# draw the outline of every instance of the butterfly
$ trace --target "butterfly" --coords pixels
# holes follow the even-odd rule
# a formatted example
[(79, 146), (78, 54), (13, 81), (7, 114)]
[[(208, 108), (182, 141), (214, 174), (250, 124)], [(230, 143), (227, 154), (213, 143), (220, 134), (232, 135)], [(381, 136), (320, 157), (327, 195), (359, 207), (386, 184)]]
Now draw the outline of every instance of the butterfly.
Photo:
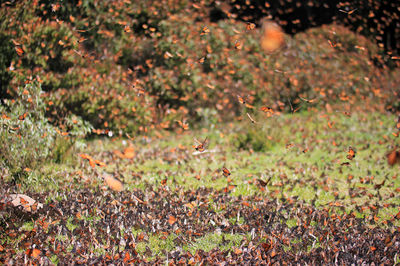
[(22, 56), (24, 54), (24, 50), (20, 47), (15, 47), (16, 53), (17, 51), (18, 56)]
[(260, 110), (266, 113), (270, 113), (273, 114), (274, 112), (272, 108), (263, 106), (263, 107), (260, 108)]
[(246, 113), (252, 123), (256, 124), (257, 122), (251, 117), (249, 113)]
[(227, 177), (232, 174), (231, 173), (226, 167), (223, 167), (222, 170), (224, 176)]
[(210, 33), (210, 29), (206, 26), (204, 26), (200, 34), (201, 35), (208, 35), (206, 34)]
[(186, 121), (182, 119), (183, 120), (176, 120), (176, 121), (183, 130), (188, 130), (189, 128), (189, 124), (186, 122), (188, 121)]
[(236, 40), (235, 43), (235, 49), (240, 50), (243, 48), (243, 44), (240, 40)]
[(390, 152), (387, 156), (388, 162), (389, 165), (392, 166), (398, 162), (400, 162), (400, 151), (397, 151), (395, 148), (394, 150)]
[(342, 9), (339, 9), (339, 11), (347, 14), (350, 15), (356, 11), (357, 9), (357, 8), (349, 11), (346, 11)]
[(256, 25), (253, 23), (247, 23), (246, 28), (246, 30), (250, 31), (251, 30), (255, 29)]
[(332, 48), (335, 48), (337, 45), (337, 43), (332, 43), (329, 39), (328, 42)]
[(21, 115), (19, 115), (18, 119), (21, 121), (25, 120), (25, 118), (26, 118), (28, 113), (27, 112)]
[(208, 140), (208, 138), (207, 136), (203, 142), (199, 142), (199, 141), (195, 139), (195, 141), (199, 144), (192, 147), (194, 147), (196, 151), (202, 152), (205, 151)]
[(264, 187), (267, 186), (270, 181), (272, 177), (270, 177), (265, 181), (261, 179), (257, 179), (258, 182), (260, 186)]
[(347, 159), (352, 160), (355, 156), (356, 152), (350, 145), (348, 152)]
[(244, 104), (246, 104), (246, 102), (245, 98), (241, 97), (243, 96), (238, 95), (237, 96), (239, 103)]
[(247, 97), (245, 98), (239, 95), (237, 95), (237, 96), (239, 103), (244, 105), (248, 108), (252, 109), (255, 107), (247, 103)]
[(104, 174), (103, 177), (104, 181), (107, 185), (109, 187), (113, 190), (119, 192), (121, 192), (123, 190), (124, 186), (122, 182), (117, 178), (109, 174)]
[(285, 41), (284, 38), (284, 34), (281, 29), (276, 23), (269, 21), (264, 21), (262, 29), (263, 31), (261, 39), (261, 46), (266, 52), (270, 53), (274, 52), (279, 49), (283, 46)]
[(299, 98), (306, 102), (312, 103), (313, 102), (317, 100), (317, 98), (311, 99), (306, 99), (302, 97), (299, 96)]

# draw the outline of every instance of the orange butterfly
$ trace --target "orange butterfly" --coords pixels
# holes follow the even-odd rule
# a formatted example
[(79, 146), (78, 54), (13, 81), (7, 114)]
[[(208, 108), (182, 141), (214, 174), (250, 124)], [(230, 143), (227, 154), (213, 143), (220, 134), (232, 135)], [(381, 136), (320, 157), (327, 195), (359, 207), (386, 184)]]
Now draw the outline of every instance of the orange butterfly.
[(222, 168), (223, 174), (226, 178), (227, 177), (232, 174), (231, 173), (226, 167), (224, 167)]
[(24, 54), (24, 50), (20, 47), (15, 47), (16, 53), (17, 51), (18, 56), (22, 56)]
[(201, 35), (206, 35), (210, 33), (210, 29), (206, 26), (204, 26), (200, 34)]
[(274, 52), (279, 49), (283, 46), (285, 41), (284, 38), (284, 34), (280, 27), (275, 23), (270, 21), (265, 21), (263, 24), (263, 31), (261, 39), (261, 46), (266, 52), (270, 53)]
[(255, 107), (251, 105), (246, 102), (247, 96), (246, 99), (243, 97), (239, 95), (237, 95), (237, 96), (239, 103), (244, 105), (248, 108), (252, 109)]
[(176, 123), (177, 121), (179, 125), (183, 130), (187, 130), (189, 129), (189, 125), (188, 125), (187, 121), (186, 121), (182, 119), (183, 120), (176, 120)]
[(199, 142), (199, 141), (195, 139), (195, 141), (199, 144), (197, 145), (193, 146), (197, 151), (201, 152), (205, 151), (208, 139), (208, 138), (207, 136), (203, 142)]
[(235, 49), (240, 50), (243, 48), (243, 44), (240, 40), (236, 40), (235, 43)]
[(274, 113), (273, 109), (269, 107), (261, 107), (260, 110), (266, 113)]
[(246, 104), (246, 101), (242, 96), (238, 95), (237, 96), (239, 103), (244, 104)]
[(317, 98), (311, 99), (306, 99), (302, 97), (299, 96), (299, 98), (306, 102), (312, 103), (313, 102), (317, 100)]
[(392, 166), (398, 162), (400, 162), (400, 151), (397, 151), (395, 148), (394, 150), (390, 152), (387, 156), (388, 162), (389, 165)]
[(356, 152), (350, 145), (348, 152), (347, 159), (352, 160), (355, 156)]
[(119, 179), (109, 174), (105, 173), (104, 172), (103, 177), (104, 181), (107, 185), (109, 187), (113, 190), (119, 192), (120, 192), (124, 189), (124, 185), (123, 184)]
[(18, 119), (21, 121), (25, 120), (25, 118), (26, 118), (28, 113), (27, 112), (25, 113), (24, 114), (19, 116)]
[(246, 30), (250, 31), (251, 30), (255, 29), (256, 25), (253, 23), (247, 23), (246, 28)]
[(335, 48), (337, 45), (337, 43), (332, 43), (329, 39), (328, 42), (332, 48)]

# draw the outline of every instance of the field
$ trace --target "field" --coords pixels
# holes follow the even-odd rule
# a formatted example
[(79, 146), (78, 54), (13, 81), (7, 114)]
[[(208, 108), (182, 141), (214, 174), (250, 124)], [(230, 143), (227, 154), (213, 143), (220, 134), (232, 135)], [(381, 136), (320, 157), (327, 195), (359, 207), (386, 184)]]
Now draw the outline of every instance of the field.
[[(95, 263), (118, 262), (122, 263), (135, 262), (214, 263), (224, 261), (230, 262), (255, 263), (262, 260), (272, 262), (318, 262), (359, 263), (363, 261), (381, 261), (384, 257), (388, 264), (399, 262), (398, 254), (400, 187), (399, 168), (388, 166), (386, 155), (394, 138), (392, 134), (396, 117), (378, 112), (367, 112), (360, 107), (350, 113), (319, 111), (312, 108), (301, 113), (257, 116), (255, 125), (249, 119), (224, 125), (214, 124), (208, 130), (184, 131), (179, 134), (166, 133), (163, 137), (137, 137), (123, 140), (110, 138), (99, 139), (88, 142), (85, 152), (105, 165), (92, 168), (87, 160), (76, 154), (65, 164), (50, 164), (30, 176), (33, 180), (28, 187), (21, 186), (16, 192), (28, 194), (46, 206), (33, 214), (8, 206), (4, 210), (3, 224), (8, 226), (2, 237), (3, 256), (13, 256), (17, 262), (26, 259), (25, 247), (34, 246), (40, 253), (37, 258), (41, 261)], [(104, 173), (111, 173), (125, 183), (122, 192), (110, 191), (103, 181)], [(196, 138), (201, 142), (206, 138), (207, 142), (204, 152), (196, 151)], [(7, 186), (2, 188), (3, 195), (16, 190)], [(355, 150), (354, 158), (349, 157), (349, 146)], [(222, 167), (229, 169), (230, 175), (224, 175)], [(246, 133), (248, 139), (240, 140)], [(339, 110), (346, 110), (343, 104)]]
[[(264, 5), (259, 17), (250, 17), (253, 1), (95, 1), (27, 1), (5, 1), (0, 6), (0, 264), (85, 264), (138, 264), (177, 265), (235, 264), (322, 265), (400, 264), (400, 115), (400, 62), (395, 43), (388, 36), (396, 36), (397, 29), (385, 35), (395, 14), (373, 24), (386, 15), (374, 1), (369, 8), (359, 6), (354, 2), (338, 2), (337, 6), (321, 5), (319, 1), (310, 1), (307, 8), (311, 27), (302, 25), (304, 19), (284, 18), (291, 10), (289, 1), (282, 7)], [(328, 23), (311, 24), (319, 19), (311, 11), (326, 9), (336, 17)], [(392, 5), (383, 0), (388, 13)]]

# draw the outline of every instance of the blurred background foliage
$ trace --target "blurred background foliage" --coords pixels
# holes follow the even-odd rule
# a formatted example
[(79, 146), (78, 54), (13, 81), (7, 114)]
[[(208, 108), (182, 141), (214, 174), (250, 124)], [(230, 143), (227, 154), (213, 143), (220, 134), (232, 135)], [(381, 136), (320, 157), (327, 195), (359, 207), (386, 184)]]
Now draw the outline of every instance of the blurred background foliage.
[[(300, 4), (293, 1), (198, 1), (176, 0), (154, 1), (44, 1), (2, 1), (0, 13), (0, 73), (1, 99), (17, 98), (20, 87), (29, 80), (38, 80), (44, 92), (41, 96), (46, 104), (46, 117), (55, 126), (67, 128), (68, 117), (78, 116), (92, 125), (96, 134), (108, 134), (110, 130), (116, 134), (143, 132), (156, 128), (173, 129), (179, 126), (175, 121), (185, 118), (195, 127), (232, 119), (263, 106), (268, 106), (276, 112), (288, 111), (301, 105), (301, 98), (318, 100), (313, 106), (317, 107), (344, 101), (359, 102), (372, 97), (380, 107), (393, 111), (400, 109), (400, 79), (397, 56), (399, 51), (399, 10), (389, 1), (331, 1), (327, 4), (312, 0)], [(274, 20), (284, 29), (286, 44), (280, 51), (270, 54), (264, 52), (259, 44), (261, 20), (266, 18)], [(237, 101), (238, 95), (246, 100), (247, 108)]]

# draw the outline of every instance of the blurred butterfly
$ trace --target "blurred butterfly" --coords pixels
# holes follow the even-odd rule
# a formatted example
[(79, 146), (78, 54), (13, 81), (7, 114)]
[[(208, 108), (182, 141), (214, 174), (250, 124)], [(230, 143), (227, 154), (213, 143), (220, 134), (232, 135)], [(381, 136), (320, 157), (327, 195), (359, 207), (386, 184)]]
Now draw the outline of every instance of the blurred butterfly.
[(395, 148), (394, 150), (390, 152), (387, 156), (388, 162), (389, 165), (392, 166), (398, 162), (400, 162), (400, 151), (397, 151)]
[(201, 35), (208, 35), (206, 34), (210, 33), (210, 31), (208, 27), (206, 26), (204, 26), (200, 34)]
[(107, 185), (109, 187), (113, 190), (119, 192), (120, 192), (124, 189), (124, 185), (123, 184), (119, 179), (109, 174), (105, 173), (104, 172), (103, 177), (104, 181)]
[(261, 39), (261, 46), (266, 52), (270, 53), (274, 52), (279, 49), (283, 46), (285, 41), (284, 38), (284, 34), (280, 27), (274, 22), (268, 21), (264, 21), (262, 29), (263, 31)]
[(201, 152), (205, 151), (208, 140), (208, 138), (207, 136), (203, 142), (199, 142), (196, 138), (195, 141), (199, 144), (192, 147), (196, 148), (194, 149), (196, 150), (200, 152)]
[(247, 103), (247, 96), (246, 99), (243, 97), (239, 95), (237, 95), (237, 96), (239, 103), (244, 105), (248, 108), (252, 109), (255, 107)]
[(355, 156), (356, 152), (350, 145), (348, 152), (347, 159), (352, 160)]
[(22, 56), (24, 54), (24, 50), (20, 47), (15, 47), (16, 53), (17, 51), (18, 56)]
[(274, 113), (273, 109), (269, 107), (261, 107), (260, 110), (266, 113)]
[(306, 99), (302, 97), (299, 96), (299, 98), (306, 102), (312, 103), (313, 102), (317, 100), (317, 98), (311, 99)]
[(238, 95), (237, 96), (239, 103), (244, 104), (246, 104), (246, 102), (245, 98), (241, 97), (243, 96)]
[(24, 118), (26, 118), (28, 113), (27, 112), (23, 114), (18, 117), (19, 120), (22, 121), (26, 119)]
[(189, 129), (189, 125), (188, 125), (187, 121), (186, 121), (182, 119), (183, 120), (176, 120), (176, 121), (183, 130), (187, 130)]
[(236, 40), (235, 43), (235, 49), (240, 50), (243, 48), (243, 44), (240, 40)]
[(357, 8), (349, 11), (346, 11), (342, 9), (339, 9), (339, 11), (347, 14), (350, 15), (356, 11), (357, 9)]
[(255, 29), (255, 26), (257, 26), (253, 23), (247, 23), (246, 28), (246, 30), (250, 31), (251, 30)]
[(337, 111), (335, 112), (340, 112), (349, 117), (351, 117), (351, 113), (346, 111)]
[(222, 170), (224, 176), (227, 177), (232, 174), (231, 173), (226, 167), (223, 167)]
[(337, 43), (332, 43), (329, 39), (328, 42), (332, 48), (335, 48), (337, 45)]
[(258, 182), (260, 186), (264, 187), (267, 186), (270, 181), (272, 177), (271, 176), (265, 181), (264, 181), (261, 179), (257, 179)]
[(256, 124), (257, 122), (251, 117), (249, 113), (246, 113), (252, 123)]

